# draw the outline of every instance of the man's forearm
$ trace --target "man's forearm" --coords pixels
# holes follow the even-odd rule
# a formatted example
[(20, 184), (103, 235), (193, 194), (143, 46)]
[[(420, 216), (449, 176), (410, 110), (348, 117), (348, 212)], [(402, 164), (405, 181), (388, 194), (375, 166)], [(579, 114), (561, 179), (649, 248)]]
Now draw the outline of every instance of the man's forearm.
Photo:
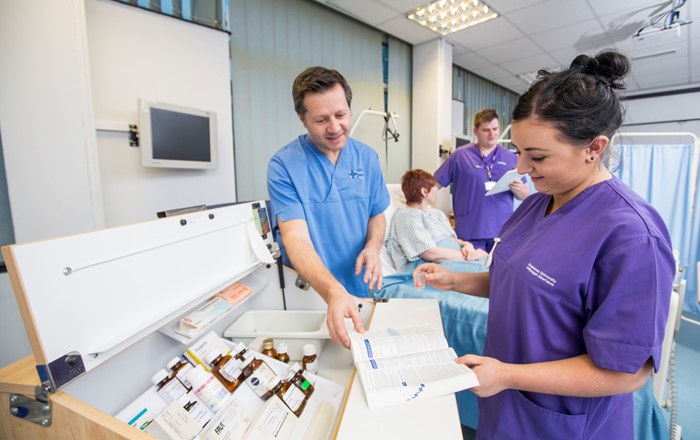
[(382, 213), (369, 219), (368, 225), (367, 240), (366, 238), (365, 248), (369, 248), (380, 252), (381, 248), (383, 244), (386, 230), (386, 222), (384, 214)]
[(328, 302), (329, 297), (335, 292), (340, 292), (345, 291), (343, 287), (335, 278), (326, 267), (320, 257), (311, 244), (302, 240), (289, 240), (289, 243), (285, 242), (285, 246), (287, 253), (294, 268), (302, 278), (309, 282), (325, 301)]

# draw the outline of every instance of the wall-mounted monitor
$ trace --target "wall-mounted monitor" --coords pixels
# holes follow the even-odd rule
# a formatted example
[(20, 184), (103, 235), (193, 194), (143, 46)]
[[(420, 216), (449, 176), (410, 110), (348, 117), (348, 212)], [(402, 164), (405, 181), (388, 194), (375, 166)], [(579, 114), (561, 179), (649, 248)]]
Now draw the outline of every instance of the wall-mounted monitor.
[(453, 150), (455, 150), (460, 147), (467, 145), (471, 143), (471, 141), (466, 135), (457, 133), (455, 133), (454, 132), (452, 141), (452, 146)]
[(215, 112), (159, 102), (139, 99), (139, 119), (140, 145), (142, 152), (142, 165), (149, 167), (204, 169), (213, 169), (217, 167), (217, 125)]

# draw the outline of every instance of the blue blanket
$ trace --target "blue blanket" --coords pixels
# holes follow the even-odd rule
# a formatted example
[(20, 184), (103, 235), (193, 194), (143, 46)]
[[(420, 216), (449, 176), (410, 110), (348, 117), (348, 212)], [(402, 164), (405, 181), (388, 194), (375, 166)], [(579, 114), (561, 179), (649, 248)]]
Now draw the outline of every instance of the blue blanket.
[[(467, 353), (482, 355), (487, 328), (488, 300), (451, 291), (443, 291), (427, 286), (423, 288), (415, 288), (412, 278), (412, 271), (417, 263), (405, 272), (385, 277), (382, 289), (371, 294), (375, 297), (392, 298), (436, 298), (439, 302), (445, 336), (449, 344), (459, 356)], [(650, 381), (645, 386), (634, 394), (635, 426), (635, 440), (652, 440), (669, 439), (669, 434), (662, 410), (654, 398)], [(466, 390), (456, 394), (461, 423), (473, 429), (477, 429), (478, 411), (476, 397), (472, 392)], [(440, 264), (453, 271), (462, 272), (481, 272), (486, 270), (480, 262), (451, 261)]]

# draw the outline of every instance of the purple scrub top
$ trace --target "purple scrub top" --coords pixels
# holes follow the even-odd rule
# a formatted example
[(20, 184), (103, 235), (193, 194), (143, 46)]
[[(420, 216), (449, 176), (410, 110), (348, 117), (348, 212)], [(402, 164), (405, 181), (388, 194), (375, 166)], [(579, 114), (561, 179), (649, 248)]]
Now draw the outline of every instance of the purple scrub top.
[[(655, 210), (615, 177), (586, 189), (555, 212), (544, 216), (552, 196), (536, 193), (527, 198), (503, 227), (490, 272), (490, 306), (484, 354), (508, 363), (533, 363), (564, 359), (588, 353), (598, 367), (634, 374), (650, 357), (658, 369), (675, 268), (670, 238), (664, 222)], [(506, 390), (492, 397), (479, 399), (478, 438), (501, 439), (513, 438), (564, 439), (634, 439), (632, 394), (592, 398), (567, 397), (513, 390)]]
[(496, 237), (503, 224), (513, 212), (513, 204), (514, 198), (511, 191), (507, 191), (486, 197), (485, 183), (489, 180), (487, 171), (491, 168), (491, 181), (495, 182), (507, 172), (517, 167), (517, 156), (512, 152), (499, 145), (484, 159), (475, 143), (456, 149), (452, 154), (439, 168), (434, 175), (437, 182), (444, 187), (452, 184), (453, 209), (455, 218), (455, 229), (458, 237), (463, 240), (480, 239), (486, 239)]

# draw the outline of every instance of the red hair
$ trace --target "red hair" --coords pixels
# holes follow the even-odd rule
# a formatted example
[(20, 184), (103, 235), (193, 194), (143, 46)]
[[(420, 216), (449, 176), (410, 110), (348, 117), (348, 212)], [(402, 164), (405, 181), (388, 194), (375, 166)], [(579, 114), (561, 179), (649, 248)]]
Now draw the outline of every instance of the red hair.
[(431, 174), (421, 169), (414, 169), (406, 172), (401, 179), (401, 188), (408, 204), (421, 203), (424, 197), (421, 191), (424, 188), (430, 190), (435, 186), (437, 186), (437, 182)]

